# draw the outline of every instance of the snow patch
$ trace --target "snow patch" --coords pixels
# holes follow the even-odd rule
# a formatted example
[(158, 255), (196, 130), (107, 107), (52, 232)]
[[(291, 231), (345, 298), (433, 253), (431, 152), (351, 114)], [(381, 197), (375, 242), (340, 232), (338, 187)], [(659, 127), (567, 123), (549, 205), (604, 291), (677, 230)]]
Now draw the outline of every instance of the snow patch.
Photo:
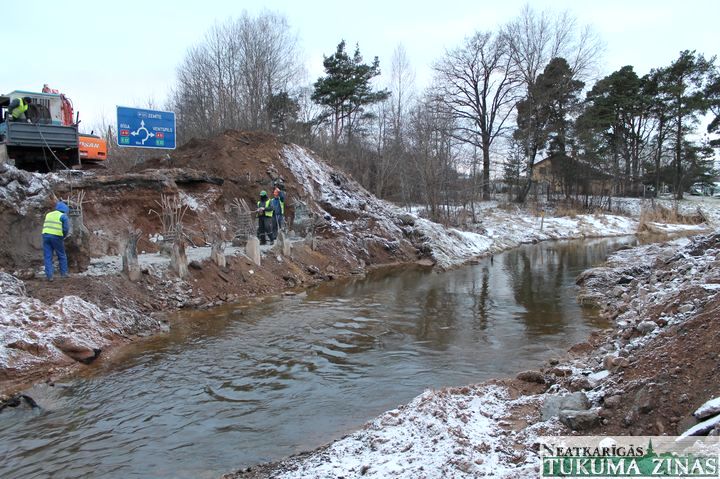
[(275, 476), (282, 479), (334, 478), (339, 477), (398, 478), (439, 477), (472, 478), (485, 476), (500, 477), (514, 477), (526, 464), (518, 464), (511, 444), (514, 439), (499, 425), (508, 414), (510, 402), (507, 390), (496, 386), (484, 386), (464, 389), (463, 393), (446, 390), (425, 392), (407, 405), (385, 413), (357, 432), (298, 462), (291, 459), (283, 463), (285, 472)]
[(55, 345), (61, 342), (84, 347), (101, 349), (115, 339), (122, 338), (133, 335), (144, 334), (160, 329), (160, 325), (156, 320), (128, 309), (119, 309), (115, 308), (103, 309), (76, 296), (65, 296), (50, 306), (37, 299), (26, 296), (23, 282), (5, 273), (0, 273), (0, 370), (26, 370), (43, 363), (53, 363), (69, 359)]

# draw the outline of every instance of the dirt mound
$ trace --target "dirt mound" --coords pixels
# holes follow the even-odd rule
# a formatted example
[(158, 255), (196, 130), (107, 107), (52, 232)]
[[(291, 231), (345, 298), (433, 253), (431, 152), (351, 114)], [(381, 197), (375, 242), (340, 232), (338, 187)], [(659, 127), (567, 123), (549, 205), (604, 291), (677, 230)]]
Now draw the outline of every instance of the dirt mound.
[(305, 195), (304, 190), (290, 170), (285, 166), (281, 154), (284, 145), (273, 135), (268, 133), (228, 130), (222, 134), (208, 139), (193, 139), (171, 154), (163, 157), (151, 159), (135, 167), (133, 171), (142, 171), (152, 169), (189, 168), (206, 172), (210, 175), (224, 179), (222, 205), (226, 210), (235, 198), (244, 200), (251, 206), (257, 203), (260, 191), (264, 190), (270, 193), (276, 185), (282, 185), (288, 198), (286, 205), (286, 217), (291, 225), (295, 212), (293, 200)]
[(608, 267), (588, 271), (578, 279), (585, 289), (594, 290), (594, 295), (583, 295), (588, 301), (601, 305), (604, 315), (616, 322), (617, 327), (603, 343), (596, 344), (596, 351), (588, 364), (594, 361), (596, 369), (609, 369), (608, 380), (594, 394), (600, 399), (602, 422), (592, 433), (615, 435), (679, 435), (698, 422), (691, 415), (694, 410), (711, 398), (720, 396), (720, 357), (717, 346), (720, 339), (720, 323), (716, 320), (720, 309), (720, 297), (717, 293), (720, 279), (716, 265), (720, 255), (720, 234), (694, 238), (686, 246), (654, 245), (615, 253)]
[(135, 171), (172, 167), (204, 170), (214, 175), (229, 179), (239, 178), (258, 169), (259, 165), (278, 164), (281, 145), (275, 136), (267, 133), (227, 130), (221, 135), (208, 139), (198, 139), (194, 138), (167, 157), (153, 158), (135, 167)]
[[(720, 324), (717, 320), (720, 309), (720, 297), (715, 292), (720, 281), (716, 267), (717, 259), (720, 255), (720, 234), (699, 237), (668, 260), (656, 262), (650, 280), (636, 282), (640, 288), (650, 284), (653, 292), (660, 290), (656, 285), (661, 282), (673, 282), (665, 300), (646, 304), (640, 315), (644, 325), (657, 328), (659, 334), (628, 356), (629, 365), (619, 373), (620, 377), (611, 392), (620, 398), (618, 407), (608, 414), (607, 423), (602, 429), (602, 434), (622, 434), (645, 435), (680, 434), (698, 422), (691, 415), (694, 410), (711, 398), (720, 396), (720, 356), (717, 346), (720, 340)], [(634, 330), (629, 339), (642, 334)], [(672, 320), (678, 317), (687, 318), (682, 321)]]

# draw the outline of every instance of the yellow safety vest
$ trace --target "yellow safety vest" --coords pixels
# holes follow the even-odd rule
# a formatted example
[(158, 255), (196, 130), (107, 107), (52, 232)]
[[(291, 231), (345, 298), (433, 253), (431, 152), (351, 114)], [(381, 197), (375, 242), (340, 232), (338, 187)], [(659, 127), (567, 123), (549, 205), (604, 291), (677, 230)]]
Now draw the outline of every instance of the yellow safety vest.
[[(266, 209), (270, 207), (271, 200), (269, 198), (265, 203), (265, 205), (263, 206), (259, 200), (257, 204), (258, 208), (264, 207), (265, 209)], [(272, 217), (273, 215), (273, 211), (271, 208), (269, 211), (265, 210), (264, 215), (268, 217)]]
[(14, 108), (11, 113), (14, 119), (19, 119), (21, 115), (25, 113), (28, 109), (28, 105), (24, 102), (22, 98), (18, 98), (19, 102), (19, 103), (18, 107)]
[(42, 230), (42, 234), (47, 234), (59, 236), (64, 236), (63, 231), (61, 217), (63, 213), (59, 211), (52, 211), (46, 215), (43, 228)]

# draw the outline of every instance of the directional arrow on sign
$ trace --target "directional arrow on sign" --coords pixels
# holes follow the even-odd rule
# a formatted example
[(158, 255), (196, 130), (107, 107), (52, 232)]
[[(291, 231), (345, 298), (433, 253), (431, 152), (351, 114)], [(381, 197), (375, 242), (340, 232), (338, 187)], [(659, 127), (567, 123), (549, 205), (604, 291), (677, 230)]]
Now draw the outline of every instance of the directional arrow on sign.
[(153, 133), (149, 132), (145, 126), (144, 120), (141, 120), (140, 128), (130, 133), (133, 136), (137, 136), (140, 134), (140, 130), (145, 132), (145, 137), (141, 140), (141, 144), (144, 145), (145, 141), (150, 138), (154, 137), (156, 135)]

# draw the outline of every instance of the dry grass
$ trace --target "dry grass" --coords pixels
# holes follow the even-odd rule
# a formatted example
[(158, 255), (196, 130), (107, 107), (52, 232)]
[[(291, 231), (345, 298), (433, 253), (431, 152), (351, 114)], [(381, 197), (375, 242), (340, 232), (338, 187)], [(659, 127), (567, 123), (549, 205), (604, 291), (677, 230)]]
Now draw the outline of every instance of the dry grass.
[(571, 205), (562, 204), (557, 207), (555, 212), (556, 216), (574, 218), (583, 213), (579, 209)]
[(504, 201), (506, 202), (498, 202), (497, 207), (495, 207), (499, 210), (508, 211), (510, 212), (518, 210), (518, 204), (516, 203), (510, 202)]
[(652, 232), (655, 230), (650, 223), (683, 224), (700, 224), (706, 222), (706, 218), (701, 211), (691, 215), (684, 215), (679, 213), (677, 203), (671, 208), (667, 208), (657, 204), (650, 207), (643, 206), (640, 215), (638, 229), (638, 233), (647, 232)]

